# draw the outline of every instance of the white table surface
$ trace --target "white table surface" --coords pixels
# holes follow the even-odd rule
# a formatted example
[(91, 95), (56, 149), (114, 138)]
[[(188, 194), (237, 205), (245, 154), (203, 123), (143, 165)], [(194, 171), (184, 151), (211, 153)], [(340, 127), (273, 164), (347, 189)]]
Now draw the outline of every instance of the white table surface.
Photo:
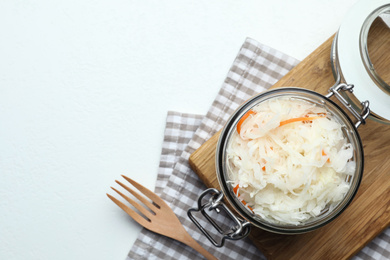
[(302, 60), (337, 30), (344, 15), (357, 0), (325, 0), (267, 1), (263, 0), (235, 1), (231, 0), (199, 1), (70, 0), (66, 1), (40, 0), (35, 1), (17, 0), (2, 0), (0, 6), (0, 259), (124, 259), (141, 228), (106, 197), (115, 180), (125, 173), (153, 190), (158, 166), (166, 114), (168, 110), (205, 114), (218, 91), (242, 43), (249, 37)]

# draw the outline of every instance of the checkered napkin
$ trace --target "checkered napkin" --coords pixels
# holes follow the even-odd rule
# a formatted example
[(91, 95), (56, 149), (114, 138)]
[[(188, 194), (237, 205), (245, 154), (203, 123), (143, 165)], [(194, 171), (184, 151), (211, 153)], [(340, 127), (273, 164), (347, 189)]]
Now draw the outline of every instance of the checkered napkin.
[[(167, 120), (161, 157), (155, 191), (159, 195), (169, 204), (192, 237), (211, 253), (219, 259), (265, 259), (264, 255), (257, 249), (248, 238), (237, 241), (226, 241), (224, 247), (216, 248), (212, 245), (187, 217), (187, 210), (196, 206), (198, 197), (206, 188), (195, 173), (190, 168), (188, 162), (189, 156), (207, 140), (223, 127), (224, 123), (237, 107), (250, 97), (267, 89), (275, 83), (298, 63), (298, 61), (280, 52), (259, 43), (252, 39), (247, 38), (239, 52), (218, 94), (206, 116), (187, 114), (176, 112), (168, 112)], [(128, 255), (126, 259), (197, 259), (202, 258), (196, 251), (174, 240), (143, 229)], [(375, 239), (358, 254), (354, 259), (390, 259), (390, 230), (388, 229)], [(201, 224), (206, 225), (200, 218)]]

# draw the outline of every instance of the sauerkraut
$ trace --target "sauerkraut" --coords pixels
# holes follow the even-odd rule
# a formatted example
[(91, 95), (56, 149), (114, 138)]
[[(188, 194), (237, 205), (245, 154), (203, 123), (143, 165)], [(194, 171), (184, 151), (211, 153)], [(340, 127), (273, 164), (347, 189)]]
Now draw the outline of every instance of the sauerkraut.
[(331, 210), (342, 200), (349, 189), (350, 185), (347, 180), (354, 175), (356, 165), (353, 159), (354, 153), (353, 147), (343, 132), (343, 127), (329, 111), (325, 108), (314, 103), (297, 98), (276, 97), (265, 101), (254, 107), (245, 114), (237, 124), (237, 129), (230, 138), (227, 148), (227, 163), (229, 180), (234, 192), (248, 209), (270, 223), (286, 225), (298, 225), (303, 223), (327, 210)]

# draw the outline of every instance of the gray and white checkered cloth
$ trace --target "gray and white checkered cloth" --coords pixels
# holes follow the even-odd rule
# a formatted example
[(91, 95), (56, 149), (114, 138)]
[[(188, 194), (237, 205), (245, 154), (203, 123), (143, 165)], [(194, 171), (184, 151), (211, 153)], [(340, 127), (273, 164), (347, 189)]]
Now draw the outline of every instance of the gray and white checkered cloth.
[[(160, 196), (169, 204), (193, 238), (199, 242), (202, 246), (219, 259), (265, 259), (264, 255), (247, 239), (236, 241), (227, 241), (223, 248), (215, 248), (194, 225), (187, 217), (187, 210), (195, 206), (199, 195), (206, 188), (195, 173), (190, 168), (188, 162), (189, 156), (207, 140), (223, 127), (224, 123), (237, 107), (250, 97), (267, 89), (273, 85), (299, 62), (295, 59), (269, 47), (263, 45), (248, 37), (239, 52), (216, 98), (210, 108), (206, 116), (169, 112), (167, 118), (163, 145), (155, 191)], [(197, 259), (201, 257), (196, 251), (174, 240), (143, 229), (128, 255), (126, 260), (141, 259)], [(356, 255), (353, 259), (390, 259), (390, 229), (387, 229)]]

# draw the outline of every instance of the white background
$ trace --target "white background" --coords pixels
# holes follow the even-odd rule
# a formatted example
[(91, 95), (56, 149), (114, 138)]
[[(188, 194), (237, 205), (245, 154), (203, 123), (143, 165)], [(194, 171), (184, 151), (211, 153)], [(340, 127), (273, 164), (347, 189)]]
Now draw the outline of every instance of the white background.
[(218, 91), (239, 49), (247, 36), (298, 59), (302, 60), (337, 30), (347, 12), (357, 0), (278, 0), (272, 1), (258, 0), (244, 1), (222, 0), (211, 1), (199, 0), (195, 1), (73, 0), (62, 1), (44, 0), (0, 0), (0, 259), (124, 259), (141, 228), (105, 196), (115, 181), (124, 173), (153, 190), (158, 166), (166, 114), (168, 110), (205, 114)]

